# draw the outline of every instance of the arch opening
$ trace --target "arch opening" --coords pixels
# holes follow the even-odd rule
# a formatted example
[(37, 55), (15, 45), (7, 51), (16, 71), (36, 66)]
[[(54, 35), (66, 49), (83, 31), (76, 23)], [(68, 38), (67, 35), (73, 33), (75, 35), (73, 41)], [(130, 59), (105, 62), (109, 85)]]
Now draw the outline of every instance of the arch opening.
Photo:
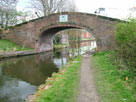
[[(66, 42), (71, 42), (69, 38), (69, 32), (67, 31), (74, 30), (75, 30), (81, 33), (82, 32), (83, 34), (83, 31), (88, 33), (85, 34), (89, 34), (91, 37), (95, 38), (93, 33), (89, 33), (92, 32), (85, 29), (87, 28), (76, 26), (59, 26), (55, 27), (51, 27), (48, 29), (43, 31), (39, 37), (37, 44), (37, 49), (42, 52), (44, 51), (48, 51), (53, 50), (53, 40), (55, 36), (56, 35), (60, 33), (61, 32), (63, 36), (64, 34), (65, 30), (68, 36), (68, 39), (64, 39), (69, 41)], [(79, 36), (82, 37), (84, 36)]]

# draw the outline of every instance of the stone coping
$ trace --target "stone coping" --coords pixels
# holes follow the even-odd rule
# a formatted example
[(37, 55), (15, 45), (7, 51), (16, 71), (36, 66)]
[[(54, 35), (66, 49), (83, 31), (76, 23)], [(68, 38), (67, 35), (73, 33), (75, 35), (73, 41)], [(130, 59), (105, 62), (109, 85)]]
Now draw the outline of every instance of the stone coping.
[(23, 56), (32, 55), (44, 52), (42, 51), (31, 50), (27, 50), (25, 51), (20, 51), (12, 52), (8, 52), (0, 53), (0, 59), (8, 58), (12, 57), (16, 57)]

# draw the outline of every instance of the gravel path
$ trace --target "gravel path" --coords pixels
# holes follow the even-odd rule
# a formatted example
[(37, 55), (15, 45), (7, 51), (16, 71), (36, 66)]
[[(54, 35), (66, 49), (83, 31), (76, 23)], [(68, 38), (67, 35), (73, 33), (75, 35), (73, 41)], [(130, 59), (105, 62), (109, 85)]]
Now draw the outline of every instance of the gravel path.
[(100, 102), (99, 99), (99, 98), (96, 93), (96, 91), (93, 80), (93, 74), (91, 68), (91, 55), (85, 54), (87, 55), (83, 55), (83, 61), (82, 63), (80, 77), (81, 75), (80, 82), (80, 94), (79, 94), (77, 102)]

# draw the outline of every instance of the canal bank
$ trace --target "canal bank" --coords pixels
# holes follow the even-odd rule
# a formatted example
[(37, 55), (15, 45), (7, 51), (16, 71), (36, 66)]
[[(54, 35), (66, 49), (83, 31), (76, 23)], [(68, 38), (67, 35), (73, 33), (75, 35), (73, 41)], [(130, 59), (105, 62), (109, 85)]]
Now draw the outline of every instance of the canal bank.
[(78, 85), (79, 87), (80, 75), (80, 70), (82, 59), (82, 57), (80, 56), (70, 60), (67, 64), (67, 65), (62, 68), (63, 69), (58, 72), (59, 73), (54, 73), (53, 72), (52, 77), (51, 77), (46, 80), (46, 84), (44, 84), (39, 87), (37, 92), (33, 95), (31, 95), (29, 96), (27, 101), (30, 102), (47, 102), (45, 101), (50, 102), (75, 102), (77, 100), (77, 96), (79, 92), (79, 88)]
[(41, 52), (39, 52), (31, 48), (27, 48), (23, 46), (18, 45), (15, 43), (8, 40), (2, 39), (0, 39), (0, 60), (6, 58), (12, 57), (16, 57), (30, 55), (36, 54)]
[(8, 58), (13, 57), (17, 57), (24, 56), (37, 54), (42, 52), (38, 52), (33, 50), (27, 50), (25, 51), (20, 51), (10, 52), (0, 53), (0, 59)]

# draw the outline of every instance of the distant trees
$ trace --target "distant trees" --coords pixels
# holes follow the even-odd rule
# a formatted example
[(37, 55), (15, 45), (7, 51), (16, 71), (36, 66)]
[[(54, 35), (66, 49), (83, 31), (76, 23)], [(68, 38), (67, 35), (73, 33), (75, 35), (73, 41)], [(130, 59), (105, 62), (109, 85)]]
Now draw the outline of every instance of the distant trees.
[(70, 11), (76, 11), (77, 10), (75, 5), (74, 2), (73, 2), (69, 0), (31, 0), (30, 4), (31, 2), (31, 7), (35, 9), (35, 10), (38, 14), (46, 16), (50, 14), (59, 12)]
[(78, 10), (78, 9), (75, 4), (74, 0), (71, 1), (70, 0), (66, 11), (71, 12), (77, 12)]
[(8, 26), (13, 25), (17, 23), (17, 17), (16, 17), (18, 14), (16, 10), (16, 5), (18, 1), (16, 0), (0, 0), (0, 28), (6, 28), (7, 30)]
[(5, 7), (6, 8), (10, 6), (15, 6), (17, 4), (18, 0), (0, 0), (0, 7)]
[[(22, 12), (24, 11), (19, 12), (16, 10), (16, 6), (18, 2), (18, 0), (0, 0), (0, 28), (2, 28), (6, 29), (10, 26), (16, 25), (17, 23), (24, 22), (31, 18), (35, 18), (34, 16), (32, 17), (33, 14), (29, 12)], [(33, 11), (34, 9), (36, 13), (35, 14), (39, 17), (44, 15), (45, 16), (49, 15), (50, 14), (59, 12), (68, 11), (77, 11), (77, 9), (75, 5), (74, 1), (70, 0), (30, 0), (31, 8), (33, 8)]]

